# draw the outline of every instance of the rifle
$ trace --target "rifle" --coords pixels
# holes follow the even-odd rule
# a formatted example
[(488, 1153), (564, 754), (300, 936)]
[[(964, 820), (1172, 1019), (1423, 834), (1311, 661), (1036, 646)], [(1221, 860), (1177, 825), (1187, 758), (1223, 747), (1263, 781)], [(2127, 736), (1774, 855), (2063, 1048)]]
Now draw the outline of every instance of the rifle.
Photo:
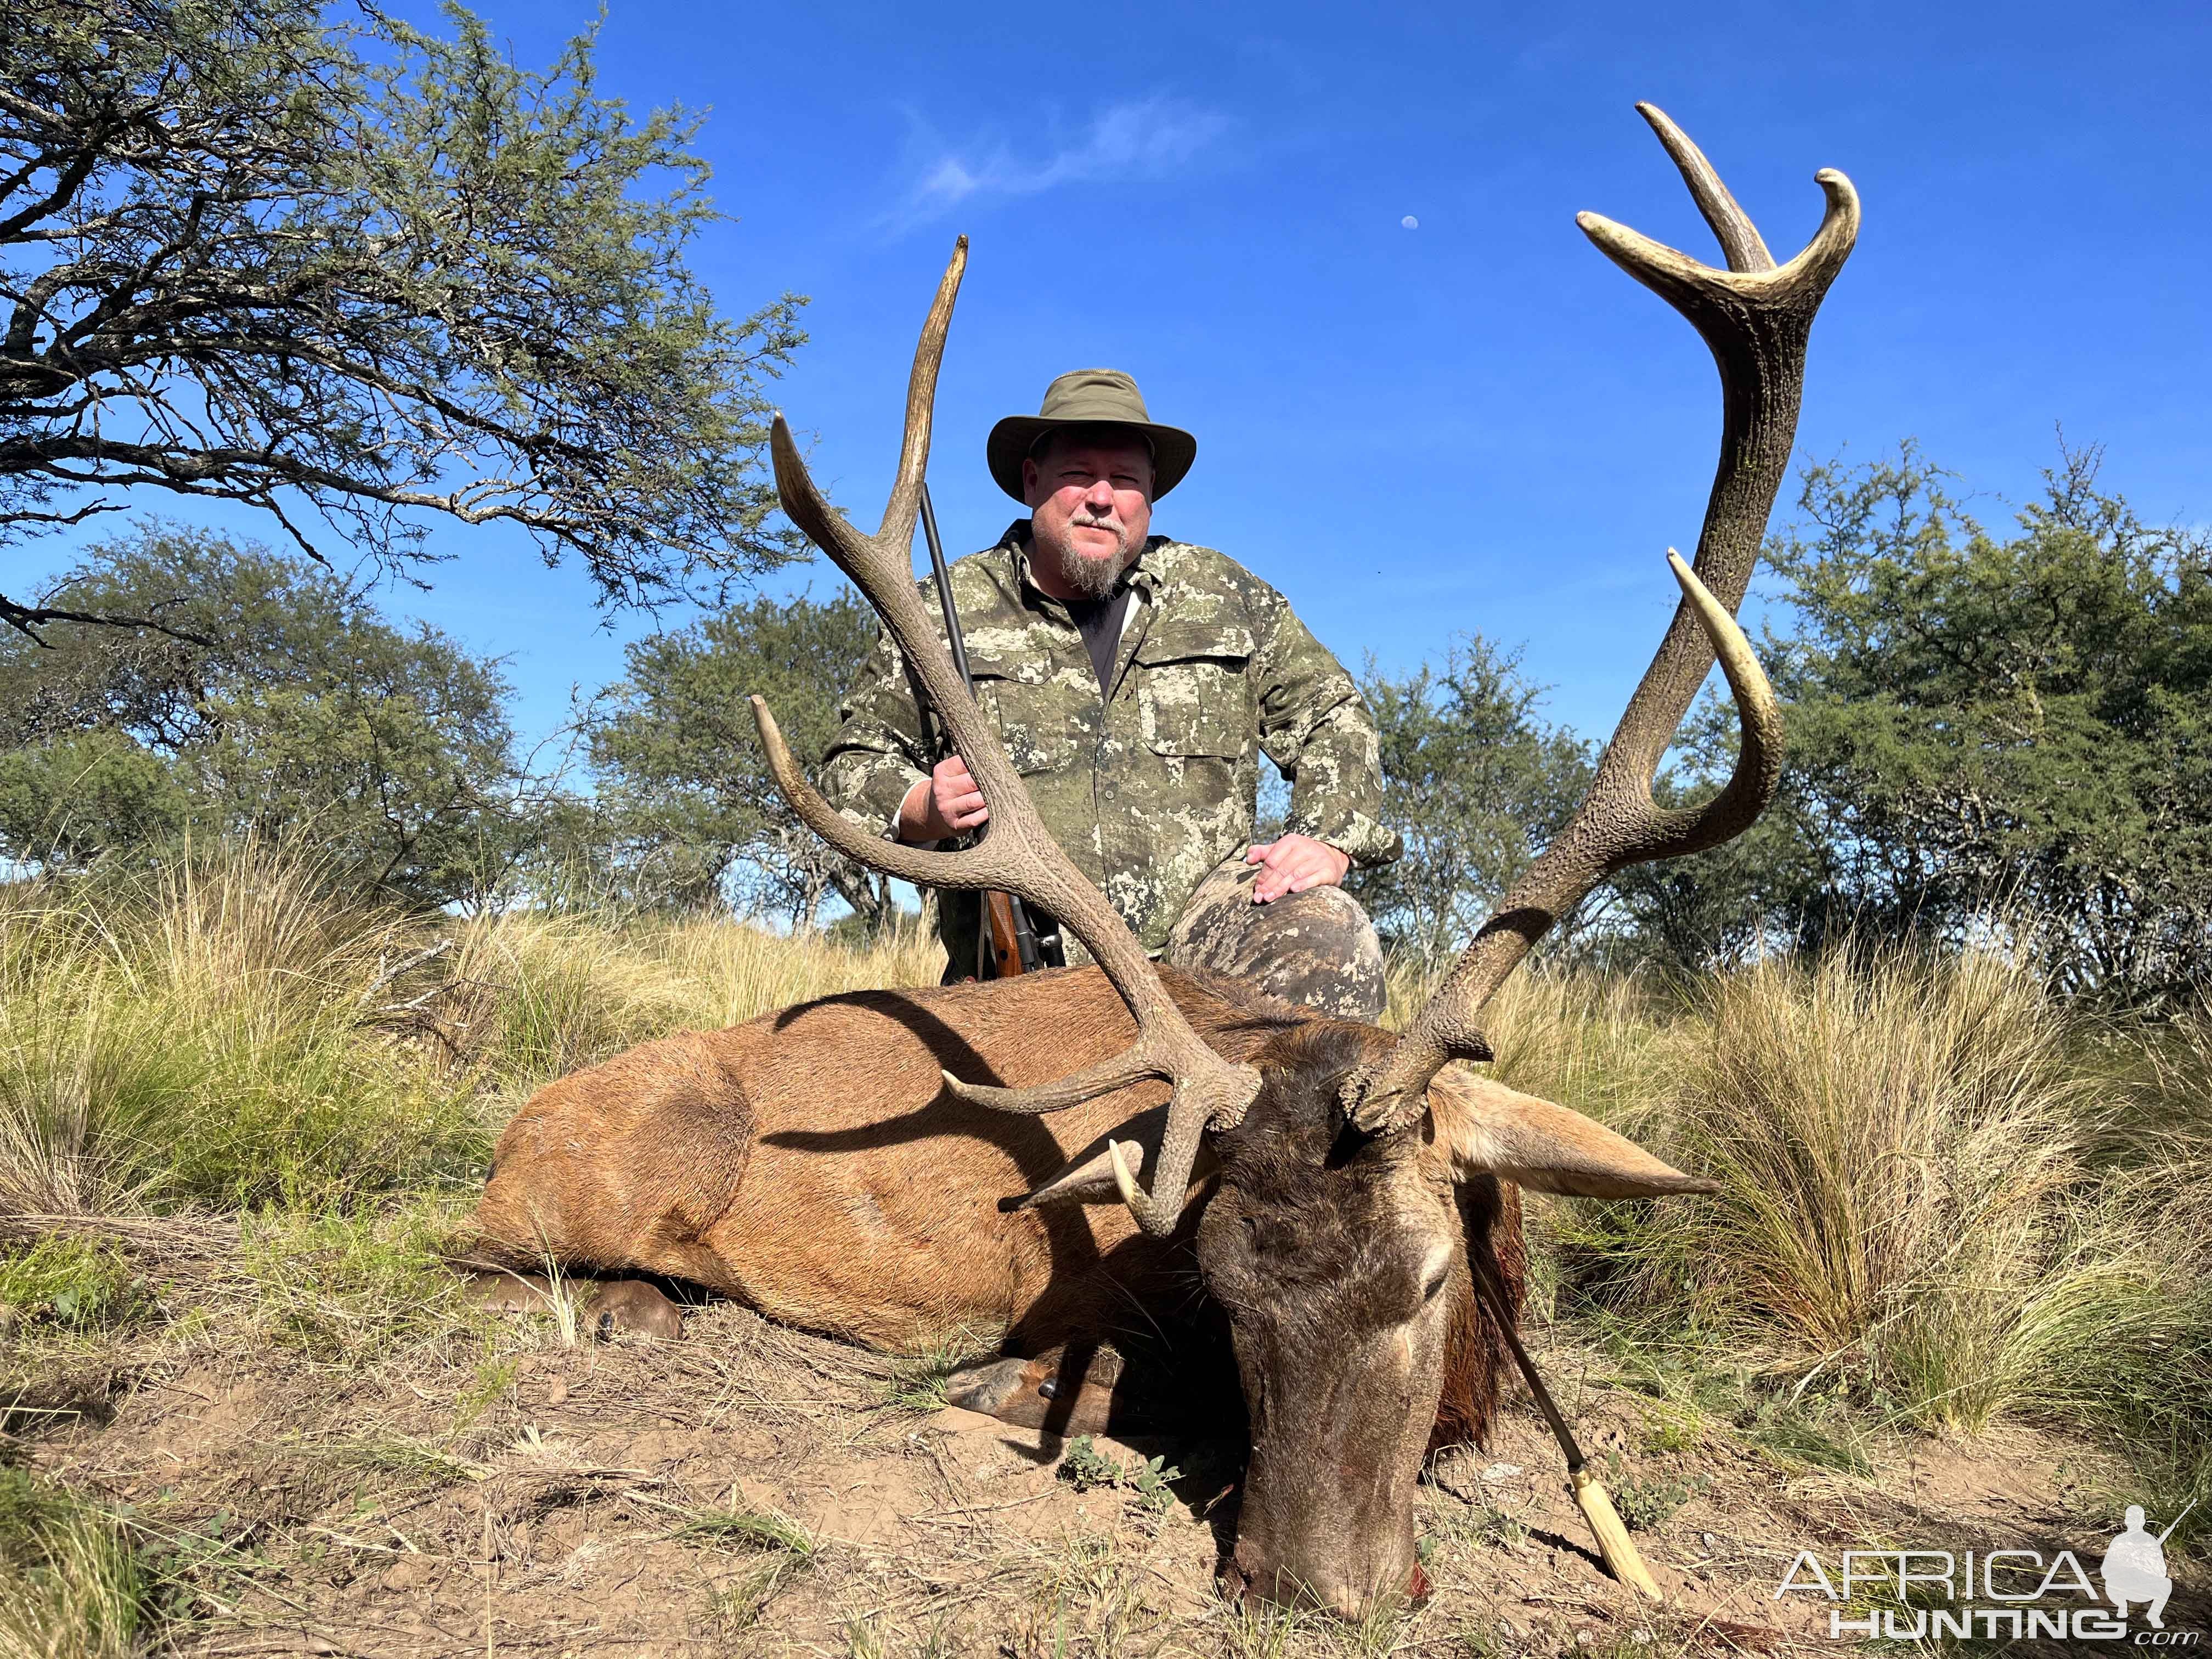
[[(1033, 927), (1024, 905), (1018, 897), (998, 890), (982, 892), (983, 925), (979, 936), (977, 977), (1002, 978), (1065, 964), (1064, 948), (1057, 927), (1040, 937)], [(920, 489), (921, 517), (945, 623), (951, 657), (969, 696), (973, 699), (974, 689), (957, 610), (927, 483)]]

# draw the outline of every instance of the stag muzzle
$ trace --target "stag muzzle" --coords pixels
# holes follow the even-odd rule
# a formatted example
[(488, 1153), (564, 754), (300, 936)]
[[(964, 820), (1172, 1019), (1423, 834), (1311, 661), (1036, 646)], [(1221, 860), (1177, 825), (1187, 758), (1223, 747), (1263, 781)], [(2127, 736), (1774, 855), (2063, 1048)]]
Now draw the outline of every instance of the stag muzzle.
[(1409, 1474), (1401, 1500), (1393, 1504), (1387, 1494), (1367, 1492), (1350, 1502), (1337, 1501), (1346, 1495), (1321, 1492), (1327, 1480), (1304, 1485), (1299, 1496), (1255, 1502), (1267, 1477), (1249, 1478), (1236, 1547), (1220, 1569), (1221, 1589), (1231, 1600), (1321, 1610), (1356, 1623), (1381, 1609), (1426, 1599), (1430, 1586), (1416, 1557)]
[(1414, 1509), (1418, 1474), (1436, 1412), (1437, 1355), (1415, 1355), (1416, 1343), (1392, 1333), (1380, 1340), (1397, 1351), (1382, 1366), (1349, 1365), (1339, 1378), (1295, 1377), (1296, 1400), (1283, 1400), (1281, 1389), (1248, 1390), (1254, 1436), (1233, 1553), (1222, 1567), (1223, 1591), (1235, 1600), (1254, 1599), (1292, 1607), (1313, 1607), (1356, 1621), (1388, 1605), (1425, 1599), (1429, 1588), (1415, 1552)]

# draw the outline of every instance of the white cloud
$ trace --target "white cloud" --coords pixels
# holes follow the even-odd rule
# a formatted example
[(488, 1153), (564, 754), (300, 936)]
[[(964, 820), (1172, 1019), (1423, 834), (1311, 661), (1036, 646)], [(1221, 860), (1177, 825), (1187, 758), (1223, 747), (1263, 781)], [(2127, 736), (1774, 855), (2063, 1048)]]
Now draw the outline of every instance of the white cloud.
[(1182, 169), (1218, 140), (1230, 126), (1226, 118), (1165, 96), (1112, 104), (1099, 111), (1074, 141), (1046, 155), (1022, 155), (1000, 140), (982, 141), (958, 149), (942, 148), (916, 170), (915, 179), (898, 218), (909, 224), (930, 218), (958, 204), (975, 198), (1031, 196), (1067, 185), (1109, 180), (1158, 179)]

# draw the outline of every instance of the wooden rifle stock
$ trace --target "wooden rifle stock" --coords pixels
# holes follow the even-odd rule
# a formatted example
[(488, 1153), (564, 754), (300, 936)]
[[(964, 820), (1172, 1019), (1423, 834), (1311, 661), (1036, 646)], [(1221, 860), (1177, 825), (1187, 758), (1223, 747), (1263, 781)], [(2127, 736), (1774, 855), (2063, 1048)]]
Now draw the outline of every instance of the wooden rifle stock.
[[(982, 908), (979, 934), (977, 975), (981, 978), (1011, 977), (1065, 963), (1063, 947), (1057, 928), (1040, 938), (1020, 900), (1005, 892), (992, 890), (981, 893)], [(963, 682), (972, 698), (974, 690), (956, 606), (927, 483), (920, 489), (920, 514), (937, 585), (951, 655)]]
[(991, 978), (1012, 977), (1041, 966), (1035, 939), (1018, 909), (1018, 902), (1004, 892), (989, 890), (983, 893), (982, 927), (979, 942), (979, 967), (987, 969), (979, 976)]

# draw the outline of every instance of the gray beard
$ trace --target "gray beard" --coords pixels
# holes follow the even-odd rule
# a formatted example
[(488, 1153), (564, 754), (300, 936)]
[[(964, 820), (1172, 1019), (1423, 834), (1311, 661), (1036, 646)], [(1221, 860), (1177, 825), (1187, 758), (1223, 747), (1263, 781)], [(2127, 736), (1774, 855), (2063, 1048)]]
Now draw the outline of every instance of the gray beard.
[(1125, 568), (1121, 560), (1095, 560), (1075, 555), (1061, 560), (1061, 574), (1067, 584), (1084, 598), (1095, 601), (1110, 598)]

